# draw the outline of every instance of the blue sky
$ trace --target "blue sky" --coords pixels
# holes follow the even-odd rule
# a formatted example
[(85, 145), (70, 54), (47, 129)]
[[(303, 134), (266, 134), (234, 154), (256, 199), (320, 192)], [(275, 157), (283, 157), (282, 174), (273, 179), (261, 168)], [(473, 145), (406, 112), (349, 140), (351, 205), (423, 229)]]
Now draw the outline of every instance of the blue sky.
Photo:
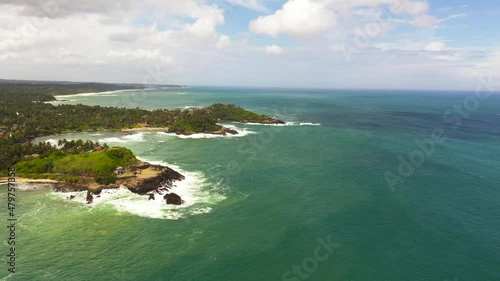
[(149, 83), (171, 83), (193, 85), (339, 88), (441, 89), (458, 90), (475, 89), (481, 81), (487, 80), (492, 85), (499, 87), (500, 59), (500, 4), (495, 1), (359, 0), (146, 0), (103, 1), (99, 0), (78, 1), (48, 0), (38, 2), (30, 0), (9, 1), (0, 0), (0, 63), (6, 67), (0, 69), (1, 78), (22, 79)]

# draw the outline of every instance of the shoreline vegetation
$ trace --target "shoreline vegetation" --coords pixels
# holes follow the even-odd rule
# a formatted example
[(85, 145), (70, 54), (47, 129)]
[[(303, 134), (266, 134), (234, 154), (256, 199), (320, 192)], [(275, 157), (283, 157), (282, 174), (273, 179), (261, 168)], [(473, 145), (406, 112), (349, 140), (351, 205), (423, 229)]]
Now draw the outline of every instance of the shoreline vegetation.
[[(16, 164), (16, 174), (21, 176), (15, 179), (17, 183), (39, 183), (52, 184), (55, 192), (68, 192), (87, 191), (87, 203), (91, 204), (95, 196), (99, 196), (103, 189), (115, 189), (125, 186), (133, 193), (147, 196), (149, 200), (154, 200), (156, 196), (163, 196), (167, 204), (180, 205), (183, 201), (177, 194), (167, 192), (172, 188), (175, 181), (180, 181), (185, 179), (183, 175), (168, 167), (159, 165), (155, 165), (138, 160), (129, 149), (123, 147), (103, 148), (102, 150), (79, 153), (70, 153), (65, 142), (65, 147), (52, 153), (47, 157), (41, 157), (37, 155), (30, 156)], [(6, 178), (1, 178), (0, 183), (8, 182)]]
[(0, 177), (6, 175), (8, 167), (15, 166), (19, 177), (17, 182), (38, 183), (49, 183), (54, 185), (54, 190), (60, 192), (87, 191), (87, 203), (92, 203), (94, 196), (98, 196), (103, 189), (111, 189), (125, 186), (132, 192), (147, 196), (149, 200), (161, 195), (167, 204), (181, 205), (184, 201), (176, 193), (168, 193), (174, 182), (183, 180), (184, 176), (166, 166), (154, 165), (137, 160), (129, 149), (122, 147), (109, 148), (106, 144), (93, 143), (89, 141), (71, 141), (61, 140), (56, 147), (46, 143), (33, 144), (31, 140), (43, 136), (79, 132), (118, 131), (124, 132), (145, 131), (162, 131), (179, 135), (190, 135), (199, 133), (219, 135), (237, 135), (237, 131), (217, 124), (221, 122), (229, 122), (271, 124), (286, 124), (277, 118), (251, 112), (232, 104), (215, 104), (208, 107), (170, 110), (166, 109), (149, 110), (111, 107), (60, 104), (54, 105), (46, 102), (58, 100), (53, 96), (59, 96), (112, 91), (152, 89), (151, 87), (163, 88), (182, 87), (173, 85), (153, 85), (56, 82), (22, 81), (0, 80), (0, 168)]

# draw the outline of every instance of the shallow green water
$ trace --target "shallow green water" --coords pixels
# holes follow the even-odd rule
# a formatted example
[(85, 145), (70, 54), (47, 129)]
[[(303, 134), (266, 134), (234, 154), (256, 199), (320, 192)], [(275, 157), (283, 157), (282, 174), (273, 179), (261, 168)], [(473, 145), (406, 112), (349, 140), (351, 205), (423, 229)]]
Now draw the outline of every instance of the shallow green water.
[[(216, 102), (235, 103), (248, 109), (276, 116), (293, 123), (283, 127), (231, 124), (248, 135), (234, 138), (184, 139), (155, 132), (127, 134), (105, 132), (98, 135), (88, 133), (47, 137), (42, 140), (65, 138), (85, 138), (129, 147), (142, 159), (173, 164), (193, 178), (189, 196), (194, 203), (182, 209), (157, 210), (164, 219), (118, 211), (116, 205), (102, 204), (93, 208), (68, 200), (41, 187), (18, 192), (18, 272), (8, 277), (5, 270), (0, 271), (0, 278), (7, 280), (326, 280), (336, 281), (500, 280), (500, 184), (499, 167), (500, 99), (495, 95), (484, 101), (458, 129), (443, 121), (443, 114), (456, 103), (460, 103), (472, 93), (439, 93), (425, 92), (262, 90), (248, 89), (187, 88), (156, 92), (112, 94), (70, 97), (71, 103), (139, 107), (149, 109), (208, 105)], [(417, 147), (414, 141), (427, 139), (435, 128), (443, 128), (449, 140), (436, 146), (435, 152), (402, 183), (390, 188), (384, 175), (388, 171), (398, 174), (399, 156), (408, 157)], [(328, 237), (339, 246), (323, 261), (313, 262), (315, 248)], [(122, 209), (141, 211), (129, 197), (120, 197)], [(6, 245), (4, 240), (1, 263), (5, 264)], [(1, 201), (6, 202), (5, 188), (1, 188)], [(294, 265), (307, 266), (291, 273)], [(5, 223), (7, 211), (2, 211), (0, 218)], [(299, 123), (319, 123), (315, 126)]]

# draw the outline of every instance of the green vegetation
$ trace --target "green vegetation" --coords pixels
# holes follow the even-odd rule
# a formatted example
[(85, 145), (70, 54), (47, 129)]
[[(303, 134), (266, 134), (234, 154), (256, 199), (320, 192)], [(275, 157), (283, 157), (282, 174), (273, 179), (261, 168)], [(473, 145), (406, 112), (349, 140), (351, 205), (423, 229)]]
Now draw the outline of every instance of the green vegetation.
[(169, 126), (169, 131), (177, 133), (188, 133), (210, 132), (219, 130), (223, 127), (216, 124), (219, 118), (206, 109), (193, 109), (190, 111), (186, 111), (181, 113), (179, 117), (173, 124)]
[(47, 156), (41, 156), (28, 160), (23, 160), (15, 165), (18, 175), (22, 177), (31, 178), (40, 178), (60, 180), (72, 183), (76, 183), (81, 182), (84, 178), (88, 178), (92, 177), (98, 183), (107, 185), (115, 182), (115, 177), (114, 170), (121, 166), (125, 167), (133, 165), (137, 163), (137, 159), (129, 149), (121, 147), (92, 152), (88, 152), (79, 154), (71, 154), (60, 151), (53, 152)]
[(207, 110), (212, 112), (214, 116), (220, 120), (228, 121), (241, 122), (252, 122), (259, 123), (263, 122), (266, 123), (274, 120), (268, 116), (264, 115), (260, 115), (246, 110), (242, 108), (232, 104), (215, 104), (211, 106), (206, 108)]
[(20, 103), (34, 101), (51, 101), (56, 100), (53, 95), (66, 95), (90, 92), (99, 92), (119, 90), (130, 89), (143, 89), (145, 85), (133, 84), (113, 84), (97, 83), (59, 82), (31, 81), (4, 80), (0, 80), (0, 100), (3, 101), (11, 100)]
[(206, 133), (221, 130), (222, 126), (215, 124), (220, 121), (227, 121), (247, 123), (249, 122), (262, 123), (268, 123), (277, 122), (279, 121), (265, 115), (261, 115), (251, 112), (232, 104), (215, 104), (205, 108), (195, 108), (189, 111), (185, 111), (180, 114), (178, 119), (169, 127), (169, 132), (184, 133), (197, 133), (202, 132)]

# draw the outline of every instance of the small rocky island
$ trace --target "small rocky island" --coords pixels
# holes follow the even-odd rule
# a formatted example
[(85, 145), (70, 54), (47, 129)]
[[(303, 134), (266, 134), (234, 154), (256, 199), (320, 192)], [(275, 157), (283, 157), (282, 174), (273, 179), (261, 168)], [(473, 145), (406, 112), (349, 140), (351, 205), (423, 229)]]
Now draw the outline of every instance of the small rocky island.
[(167, 132), (182, 135), (190, 135), (198, 133), (221, 135), (235, 135), (239, 133), (236, 130), (219, 125), (218, 122), (256, 123), (269, 125), (274, 124), (285, 124), (285, 122), (274, 117), (254, 113), (232, 104), (215, 104), (208, 107), (202, 108), (190, 108), (190, 109), (180, 113), (176, 121), (169, 124)]

